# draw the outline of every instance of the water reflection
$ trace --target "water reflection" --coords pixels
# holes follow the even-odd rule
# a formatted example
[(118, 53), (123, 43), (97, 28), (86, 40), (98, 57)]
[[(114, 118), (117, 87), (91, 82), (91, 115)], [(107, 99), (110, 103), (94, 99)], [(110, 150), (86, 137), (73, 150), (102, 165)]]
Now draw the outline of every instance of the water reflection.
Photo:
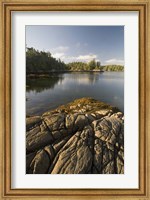
[(100, 73), (95, 73), (97, 72), (93, 73), (83, 73), (85, 72), (80, 73), (76, 72), (78, 73), (72, 73), (67, 76), (66, 74), (65, 78), (64, 83), (67, 82), (71, 83), (75, 83), (75, 82), (79, 84), (87, 85), (96, 83), (99, 79), (99, 77)]
[(27, 78), (26, 83), (27, 86), (26, 89), (27, 92), (36, 91), (34, 92), (39, 93), (45, 90), (49, 89), (53, 89), (56, 84), (61, 84), (63, 79), (63, 77), (59, 75), (60, 76), (52, 76), (49, 78), (37, 78), (35, 79), (31, 78)]
[(124, 110), (124, 72), (115, 72), (93, 73), (81, 73), (71, 73), (57, 74), (52, 76), (48, 78), (40, 79), (27, 79), (27, 86), (28, 84), (26, 96), (28, 100), (26, 106), (27, 114), (30, 115), (41, 114), (48, 110), (54, 109), (60, 105), (65, 104), (78, 98), (87, 97), (91, 97), (96, 99), (107, 103), (117, 107), (123, 112)]

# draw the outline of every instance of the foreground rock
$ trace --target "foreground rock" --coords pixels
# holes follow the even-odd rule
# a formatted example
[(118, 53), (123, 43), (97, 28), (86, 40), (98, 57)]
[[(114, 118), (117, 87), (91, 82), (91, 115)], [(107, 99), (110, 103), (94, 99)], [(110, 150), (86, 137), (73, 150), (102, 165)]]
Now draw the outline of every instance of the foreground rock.
[(26, 172), (29, 174), (47, 174), (45, 173), (54, 174), (124, 174), (124, 117), (122, 113), (118, 111), (118, 109), (90, 98), (75, 99), (75, 101), (64, 106), (61, 106), (56, 110), (44, 113), (42, 116), (28, 117), (26, 125), (27, 134), (26, 135)]

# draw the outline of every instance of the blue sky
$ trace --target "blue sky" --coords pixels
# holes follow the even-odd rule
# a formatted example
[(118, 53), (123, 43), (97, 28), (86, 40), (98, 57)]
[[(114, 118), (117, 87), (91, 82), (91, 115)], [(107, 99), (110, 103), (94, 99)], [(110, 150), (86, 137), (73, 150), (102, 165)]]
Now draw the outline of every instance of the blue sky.
[(26, 43), (27, 47), (33, 47), (36, 49), (41, 50), (50, 51), (53, 57), (63, 60), (66, 63), (70, 62), (75, 61), (89, 62), (90, 60), (94, 59), (101, 62), (101, 64), (105, 65), (110, 64), (124, 64), (124, 26), (53, 26), (35, 25), (33, 26), (26, 26)]

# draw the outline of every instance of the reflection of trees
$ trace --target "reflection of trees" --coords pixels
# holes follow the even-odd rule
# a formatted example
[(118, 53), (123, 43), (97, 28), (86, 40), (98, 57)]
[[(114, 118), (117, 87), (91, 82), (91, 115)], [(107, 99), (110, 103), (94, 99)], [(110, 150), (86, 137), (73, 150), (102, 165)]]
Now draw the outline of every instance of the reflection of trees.
[(91, 73), (87, 72), (88, 73), (82, 72), (84, 73), (80, 72), (81, 73), (75, 72), (74, 74), (73, 72), (71, 78), (77, 81), (78, 83), (83, 84), (92, 84), (96, 83), (99, 79), (100, 72), (89, 72)]
[[(27, 86), (26, 89), (27, 92), (34, 91), (38, 93), (39, 92), (41, 92), (45, 90), (54, 88), (55, 85), (62, 82), (64, 78), (63, 74), (54, 74), (47, 78), (27, 78), (26, 83)], [(92, 84), (96, 83), (99, 79), (99, 74), (101, 73), (91, 72), (93, 73), (77, 72), (69, 73), (69, 79), (74, 80), (80, 84)]]
[(99, 73), (95, 73), (97, 72), (93, 73), (87, 76), (87, 77), (89, 81), (89, 83), (96, 83), (99, 79)]
[(38, 93), (51, 88), (55, 88), (54, 87), (59, 81), (62, 82), (63, 78), (62, 76), (52, 76), (48, 78), (37, 78), (35, 79), (31, 78), (27, 78), (26, 83), (27, 86), (26, 89), (27, 92), (34, 91)]

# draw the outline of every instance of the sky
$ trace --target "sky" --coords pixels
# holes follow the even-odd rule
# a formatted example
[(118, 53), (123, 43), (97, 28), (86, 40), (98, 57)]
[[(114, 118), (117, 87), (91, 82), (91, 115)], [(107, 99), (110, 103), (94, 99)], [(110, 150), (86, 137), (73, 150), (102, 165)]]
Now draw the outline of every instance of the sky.
[(49, 51), (55, 59), (60, 59), (66, 63), (73, 62), (88, 62), (93, 59), (100, 61), (102, 65), (117, 64), (124, 65), (124, 26), (67, 26), (61, 25), (63, 26), (41, 25), (26, 26), (26, 47), (32, 47), (39, 50)]

